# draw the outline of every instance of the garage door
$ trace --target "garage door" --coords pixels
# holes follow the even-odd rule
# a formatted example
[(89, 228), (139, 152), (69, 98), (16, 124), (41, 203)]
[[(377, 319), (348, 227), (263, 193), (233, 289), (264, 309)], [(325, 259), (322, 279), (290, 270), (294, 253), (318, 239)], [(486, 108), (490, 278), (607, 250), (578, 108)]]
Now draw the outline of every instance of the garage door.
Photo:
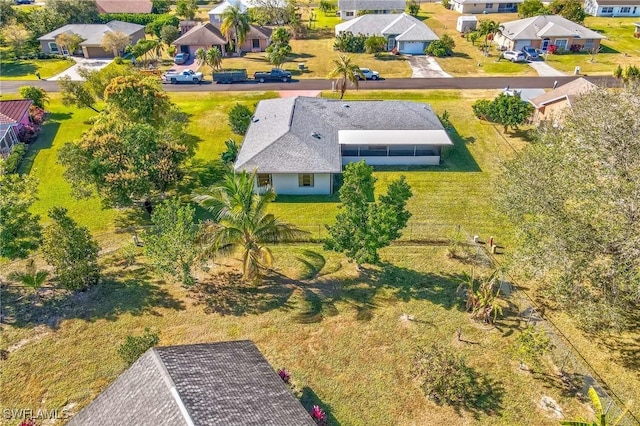
[(519, 51), (523, 50), (521, 49), (529, 45), (531, 43), (527, 40), (523, 40), (525, 41), (520, 40), (515, 42), (514, 50)]
[(424, 42), (403, 42), (400, 51), (401, 53), (410, 54), (424, 54), (425, 46), (424, 47)]

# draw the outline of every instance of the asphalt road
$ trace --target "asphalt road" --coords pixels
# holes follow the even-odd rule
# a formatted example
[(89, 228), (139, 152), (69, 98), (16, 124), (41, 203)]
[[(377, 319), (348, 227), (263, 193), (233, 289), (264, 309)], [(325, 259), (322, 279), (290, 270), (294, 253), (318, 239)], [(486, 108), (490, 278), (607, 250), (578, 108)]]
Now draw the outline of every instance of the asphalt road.
[[(364, 81), (359, 84), (360, 90), (425, 89), (499, 89), (507, 87), (522, 89), (539, 88), (552, 88), (555, 81), (559, 85), (572, 81), (577, 76), (567, 76), (565, 77), (469, 77), (447, 78), (416, 78), (384, 79), (376, 81)], [(210, 81), (197, 85), (189, 84), (163, 85), (168, 92), (189, 92), (200, 91), (204, 92), (221, 91), (271, 91), (294, 90), (331, 90), (332, 82), (326, 79), (306, 79), (302, 80), (294, 80), (288, 83), (259, 83), (254, 81), (232, 84), (214, 84)], [(32, 85), (43, 88), (48, 92), (56, 92), (60, 90), (56, 81), (31, 80), (29, 81), (0, 81), (0, 94), (17, 93), (18, 88), (25, 85)], [(613, 77), (599, 76), (597, 77), (586, 77), (590, 82), (611, 87), (620, 85), (620, 80)]]

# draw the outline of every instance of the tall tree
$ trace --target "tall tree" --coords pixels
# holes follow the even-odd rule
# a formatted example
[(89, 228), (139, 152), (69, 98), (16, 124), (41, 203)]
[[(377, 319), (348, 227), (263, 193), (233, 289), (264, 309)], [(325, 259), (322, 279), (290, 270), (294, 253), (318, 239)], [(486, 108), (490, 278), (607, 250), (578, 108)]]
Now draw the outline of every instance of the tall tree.
[(365, 77), (357, 64), (352, 63), (352, 57), (340, 54), (336, 60), (334, 60), (335, 68), (329, 73), (328, 78), (336, 78), (336, 87), (341, 93), (340, 99), (342, 100), (347, 89), (347, 85), (349, 82), (358, 89), (358, 77), (364, 80)]
[(596, 90), (573, 101), (571, 113), (565, 115), (561, 126), (542, 126), (536, 142), (528, 146), (506, 164), (505, 171), (496, 184), (497, 205), (515, 225), (519, 242), (515, 256), (516, 266), (535, 275), (556, 303), (576, 314), (580, 324), (594, 330), (625, 326), (621, 315), (636, 310), (640, 284), (637, 272), (640, 268), (640, 191), (640, 151), (637, 146), (640, 123), (640, 87), (630, 86), (617, 91)]
[(40, 245), (41, 229), (39, 222), (39, 216), (33, 214), (28, 210), (36, 200), (37, 182), (34, 178), (28, 175), (23, 176), (16, 174), (5, 174), (2, 169), (2, 161), (0, 161), (0, 256), (12, 259), (25, 257)]
[(243, 279), (248, 280), (259, 278), (261, 269), (270, 267), (273, 260), (273, 254), (266, 244), (289, 239), (303, 233), (291, 225), (281, 222), (271, 213), (267, 213), (268, 205), (277, 198), (274, 190), (270, 187), (259, 193), (254, 192), (255, 175), (244, 172), (236, 173), (230, 170), (219, 185), (194, 193), (193, 197), (196, 202), (211, 213), (211, 220), (205, 224), (203, 241), (208, 248), (207, 253), (215, 253), (228, 254), (241, 252)]
[(2, 31), (2, 36), (5, 43), (12, 47), (16, 56), (22, 55), (24, 48), (31, 38), (31, 33), (21, 24), (10, 24), (5, 26)]
[(46, 226), (43, 235), (42, 253), (47, 263), (55, 268), (56, 280), (58, 284), (69, 290), (83, 290), (98, 283), (100, 274), (97, 259), (99, 248), (98, 244), (93, 240), (88, 229), (77, 224), (73, 219), (68, 216), (66, 208), (54, 207), (47, 213), (52, 222)]
[(170, 25), (166, 25), (161, 28), (160, 33), (160, 38), (164, 44), (168, 46), (172, 44), (176, 39), (180, 37), (180, 30), (175, 26)]
[(119, 56), (131, 42), (130, 36), (121, 31), (114, 31), (105, 33), (101, 41), (101, 47), (107, 52)]
[(34, 105), (42, 109), (45, 109), (45, 104), (48, 104), (50, 99), (47, 93), (44, 89), (33, 86), (21, 86), (18, 90), (20, 95), (24, 98), (32, 100)]
[(15, 17), (16, 17), (16, 13), (14, 8), (15, 2), (11, 0), (0, 0), (0, 28), (5, 26), (14, 21)]
[(55, 30), (55, 29), (59, 28), (67, 23), (66, 17), (55, 11), (47, 8), (39, 7), (37, 8), (21, 8), (16, 11), (16, 22), (25, 26), (25, 27), (32, 35), (34, 39)]
[(222, 17), (222, 23), (220, 28), (224, 36), (229, 40), (233, 39), (235, 44), (236, 54), (239, 56), (241, 52), (241, 46), (244, 42), (246, 37), (250, 30), (248, 13), (242, 12), (237, 6), (229, 6), (224, 10)]
[(63, 48), (68, 51), (68, 54), (73, 55), (76, 51), (81, 43), (85, 40), (78, 34), (64, 32), (55, 37), (55, 41), (60, 51), (62, 51)]
[(279, 68), (286, 61), (289, 54), (291, 53), (292, 49), (289, 43), (291, 36), (285, 27), (278, 27), (273, 32), (271, 38), (271, 43), (266, 50), (267, 57), (270, 63)]
[(583, 3), (578, 0), (553, 0), (549, 5), (549, 9), (552, 14), (557, 14), (567, 19), (577, 23), (583, 23), (587, 15), (583, 7)]
[(477, 31), (480, 35), (484, 37), (484, 46), (487, 47), (489, 43), (488, 42), (490, 38), (493, 39), (496, 35), (501, 33), (504, 27), (498, 22), (491, 20), (483, 20), (479, 23)]
[(45, 9), (50, 12), (61, 15), (65, 18), (65, 22), (71, 24), (91, 24), (99, 22), (99, 14), (96, 2), (89, 0), (47, 0)]
[(175, 11), (178, 16), (181, 16), (188, 20), (192, 20), (194, 19), (198, 9), (198, 6), (196, 0), (178, 0)]
[(524, 0), (522, 3), (518, 4), (517, 11), (518, 9), (518, 16), (521, 18), (526, 18), (549, 14), (550, 12), (541, 0)]
[(165, 14), (169, 12), (170, 10), (170, 4), (169, 0), (152, 0), (152, 13), (159, 14)]
[(123, 119), (135, 123), (145, 123), (157, 127), (164, 125), (169, 115), (175, 108), (167, 93), (163, 91), (158, 81), (152, 78), (144, 78), (137, 75), (114, 77), (105, 88), (104, 97), (111, 114), (117, 114)]
[(144, 238), (145, 244), (145, 253), (157, 269), (164, 273), (179, 277), (184, 285), (191, 285), (195, 282), (190, 270), (197, 253), (195, 241), (198, 233), (198, 227), (195, 222), (195, 210), (192, 206), (184, 205), (177, 199), (168, 200), (156, 206), (151, 217), (153, 225), (147, 231)]
[(100, 112), (95, 106), (96, 100), (95, 96), (83, 82), (71, 80), (71, 76), (63, 76), (59, 78), (58, 82), (62, 95), (62, 104), (67, 106), (72, 105), (81, 108), (89, 108), (96, 112)]
[(325, 243), (325, 248), (339, 252), (345, 253), (349, 260), (356, 262), (357, 268), (364, 263), (377, 263), (379, 259), (378, 250), (389, 245), (392, 241), (400, 237), (401, 230), (405, 227), (411, 215), (406, 209), (406, 203), (413, 194), (403, 175), (389, 185), (386, 194), (380, 196), (378, 202), (370, 202), (374, 191), (375, 178), (372, 173), (373, 169), (363, 161), (346, 165), (343, 175), (344, 182), (339, 191), (339, 195), (341, 203), (340, 210), (336, 217), (336, 224), (328, 227), (329, 235)]

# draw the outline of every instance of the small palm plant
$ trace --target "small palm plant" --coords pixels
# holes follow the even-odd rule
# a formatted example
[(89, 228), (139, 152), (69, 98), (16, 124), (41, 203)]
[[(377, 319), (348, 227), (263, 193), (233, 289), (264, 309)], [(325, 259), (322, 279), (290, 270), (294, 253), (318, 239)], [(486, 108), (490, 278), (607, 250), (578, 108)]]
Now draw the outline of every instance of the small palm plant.
[(588, 393), (590, 399), (596, 415), (596, 421), (592, 422), (577, 420), (561, 421), (560, 424), (564, 426), (617, 426), (622, 420), (628, 412), (628, 406), (612, 423), (607, 420), (606, 412), (603, 409), (601, 401), (597, 393), (593, 387), (590, 387)]
[(348, 81), (358, 89), (358, 82), (359, 78), (364, 79), (366, 78), (358, 66), (352, 62), (352, 57), (345, 55), (339, 55), (338, 59), (333, 61), (336, 66), (329, 74), (328, 78), (336, 78), (336, 87), (341, 93), (340, 99), (342, 100), (347, 89)]
[(472, 318), (481, 320), (487, 324), (493, 324), (497, 318), (497, 316), (502, 314), (502, 309), (499, 298), (500, 288), (499, 290), (498, 270), (495, 270), (488, 278), (481, 280), (476, 289), (476, 280), (473, 276), (465, 275), (465, 279), (461, 285), (468, 285), (465, 291), (466, 297), (466, 310), (471, 313)]
[(37, 270), (33, 259), (29, 259), (23, 272), (16, 271), (9, 275), (9, 279), (19, 283), (31, 289), (37, 299), (39, 291), (46, 281), (49, 274), (49, 272), (44, 270)]

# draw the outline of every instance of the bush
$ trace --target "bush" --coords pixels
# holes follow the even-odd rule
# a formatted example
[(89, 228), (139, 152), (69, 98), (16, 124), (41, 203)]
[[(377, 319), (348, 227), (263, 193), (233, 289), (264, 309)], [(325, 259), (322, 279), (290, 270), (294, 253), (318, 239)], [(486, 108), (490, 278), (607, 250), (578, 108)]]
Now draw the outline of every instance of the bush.
[(225, 141), (226, 150), (221, 154), (221, 158), (222, 162), (226, 164), (230, 164), (235, 162), (239, 151), (239, 147), (237, 143), (233, 139), (229, 139)]
[(614, 69), (613, 76), (618, 79), (622, 77), (623, 71), (622, 67), (619, 64), (615, 70)]
[(633, 65), (628, 65), (630, 66), (625, 67), (621, 75), (622, 77), (625, 81), (634, 80), (640, 80), (640, 68)]
[(458, 405), (467, 403), (474, 395), (477, 382), (473, 370), (466, 365), (465, 358), (451, 351), (440, 345), (434, 345), (429, 350), (422, 349), (418, 350), (414, 362), (414, 373), (420, 381), (422, 390), (426, 396), (438, 404)]
[(7, 158), (3, 160), (3, 169), (4, 173), (15, 173), (19, 166), (20, 162), (24, 156), (26, 152), (26, 145), (23, 143), (17, 143), (13, 148), (11, 152)]
[(159, 334), (156, 332), (151, 332), (150, 328), (145, 328), (143, 335), (135, 337), (130, 335), (127, 336), (125, 342), (119, 347), (118, 352), (119, 355), (127, 365), (131, 365), (148, 350), (159, 343)]
[(29, 110), (29, 118), (31, 122), (32, 123), (38, 126), (41, 126), (44, 122), (46, 116), (46, 112), (41, 108), (34, 105), (32, 105)]
[(437, 40), (430, 43), (425, 50), (425, 54), (438, 57), (450, 56), (452, 53), (455, 46), (455, 41), (449, 36), (445, 34), (442, 36), (440, 40)]
[(550, 44), (547, 49), (548, 53), (552, 54), (556, 54), (558, 52), (558, 48), (557, 45), (553, 44)]
[(407, 9), (410, 15), (415, 16), (417, 16), (420, 10), (420, 4), (415, 1), (416, 0), (411, 0), (408, 4)]
[(371, 54), (377, 55), (385, 50), (387, 43), (386, 39), (381, 36), (369, 36), (365, 41), (365, 49), (366, 53)]
[(340, 33), (336, 38), (334, 44), (334, 49), (342, 52), (353, 53), (361, 53), (365, 51), (365, 44), (368, 37), (362, 34), (354, 35), (351, 31), (346, 31)]
[(472, 109), (474, 114), (477, 118), (485, 120), (490, 121), (493, 116), (492, 109), (492, 101), (483, 99), (477, 101), (472, 104)]
[(229, 118), (229, 123), (233, 132), (240, 135), (245, 135), (251, 121), (252, 113), (250, 109), (246, 105), (237, 104), (232, 107), (229, 113), (228, 120)]
[(22, 126), (18, 131), (17, 137), (20, 142), (29, 144), (36, 140), (40, 130), (40, 126), (33, 123), (29, 123), (29, 124)]
[[(111, 21), (115, 20), (142, 25), (146, 25), (157, 20), (162, 19), (168, 19), (172, 17), (179, 19), (172, 15), (166, 14), (161, 15), (142, 13), (106, 13), (99, 15), (99, 23), (105, 24)], [(179, 20), (177, 21), (176, 26), (179, 24)]]

